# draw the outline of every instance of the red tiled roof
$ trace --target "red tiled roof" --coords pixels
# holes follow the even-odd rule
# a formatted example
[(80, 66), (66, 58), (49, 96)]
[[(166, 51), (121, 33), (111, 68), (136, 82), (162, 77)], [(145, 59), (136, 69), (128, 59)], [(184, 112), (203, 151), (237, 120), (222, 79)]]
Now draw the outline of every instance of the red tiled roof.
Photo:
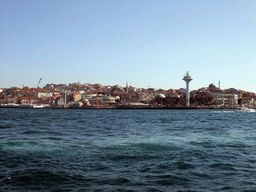
[(80, 93), (81, 92), (76, 92), (72, 95), (79, 95)]

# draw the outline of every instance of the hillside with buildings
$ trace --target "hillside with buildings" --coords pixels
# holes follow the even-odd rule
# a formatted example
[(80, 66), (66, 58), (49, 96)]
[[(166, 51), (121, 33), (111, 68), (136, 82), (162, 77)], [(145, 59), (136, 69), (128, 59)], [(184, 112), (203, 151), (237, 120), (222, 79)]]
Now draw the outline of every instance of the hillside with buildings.
[[(0, 88), (0, 103), (2, 107), (13, 106), (13, 107), (18, 106), (40, 106), (54, 108), (132, 108), (143, 108), (147, 107), (156, 108), (181, 108), (186, 106), (186, 89), (182, 88), (178, 89), (170, 89), (166, 90), (162, 89), (147, 88), (137, 88), (130, 86), (122, 87), (118, 85), (110, 86), (112, 85), (91, 84), (87, 83), (83, 84), (77, 83), (70, 83), (69, 85), (63, 84), (48, 84), (41, 88), (32, 88), (26, 87), (20, 88), (16, 87), (8, 88)], [(201, 88), (197, 90), (190, 91), (190, 107), (235, 107), (242, 105), (249, 107), (255, 107), (255, 93), (253, 93), (233, 88), (223, 90), (217, 87), (213, 84), (211, 84), (207, 87)]]

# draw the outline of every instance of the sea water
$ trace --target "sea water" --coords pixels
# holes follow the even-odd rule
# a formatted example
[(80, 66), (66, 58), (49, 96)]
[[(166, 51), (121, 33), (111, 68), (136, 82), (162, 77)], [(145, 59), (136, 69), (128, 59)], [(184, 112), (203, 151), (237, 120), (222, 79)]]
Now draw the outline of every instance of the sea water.
[(106, 110), (80, 109), (24, 109), (0, 108), (0, 191), (256, 191), (256, 113), (236, 113), (231, 110), (128, 110), (110, 109)]

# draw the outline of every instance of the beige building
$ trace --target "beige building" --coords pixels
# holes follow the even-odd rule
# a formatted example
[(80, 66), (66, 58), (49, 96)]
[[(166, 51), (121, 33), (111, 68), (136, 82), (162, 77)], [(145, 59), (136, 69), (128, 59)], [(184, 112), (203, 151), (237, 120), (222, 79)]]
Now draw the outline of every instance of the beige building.
[(74, 101), (78, 101), (81, 100), (81, 94), (79, 92), (75, 92), (73, 95), (73, 99)]

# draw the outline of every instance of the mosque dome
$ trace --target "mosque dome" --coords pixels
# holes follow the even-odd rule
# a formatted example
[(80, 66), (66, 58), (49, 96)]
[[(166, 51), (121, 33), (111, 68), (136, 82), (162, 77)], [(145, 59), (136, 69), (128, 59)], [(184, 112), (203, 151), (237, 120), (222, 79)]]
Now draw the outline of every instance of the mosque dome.
[(158, 96), (157, 94), (155, 98), (157, 99), (161, 99), (166, 98), (166, 96), (162, 94), (158, 94)]

